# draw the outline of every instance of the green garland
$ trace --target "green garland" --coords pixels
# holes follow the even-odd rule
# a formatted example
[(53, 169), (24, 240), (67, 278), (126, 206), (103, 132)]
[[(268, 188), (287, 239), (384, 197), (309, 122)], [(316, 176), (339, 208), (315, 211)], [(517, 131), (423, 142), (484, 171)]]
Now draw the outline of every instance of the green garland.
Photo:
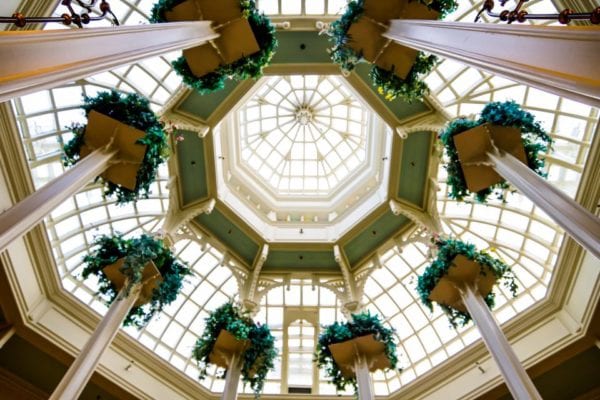
[(120, 235), (98, 237), (94, 243), (97, 247), (92, 253), (84, 257), (85, 267), (82, 274), (84, 279), (91, 275), (97, 276), (99, 280), (99, 293), (108, 298), (108, 304), (112, 303), (118, 296), (118, 292), (103, 271), (105, 267), (113, 264), (122, 258), (126, 258), (120, 271), (129, 279), (126, 289), (126, 296), (134, 284), (141, 282), (143, 267), (152, 260), (161, 273), (162, 281), (154, 291), (150, 301), (147, 305), (133, 307), (124, 321), (124, 326), (135, 326), (140, 328), (147, 324), (154, 315), (175, 300), (182, 286), (184, 277), (191, 274), (190, 269), (176, 260), (172, 253), (161, 241), (143, 233), (141, 237), (127, 240)]
[[(441, 278), (447, 274), (452, 265), (452, 262), (457, 255), (462, 255), (471, 260), (483, 266), (487, 266), (494, 274), (510, 291), (513, 296), (516, 296), (517, 286), (514, 275), (509, 267), (502, 261), (493, 257), (484, 251), (477, 251), (475, 245), (455, 239), (449, 238), (447, 239), (437, 239), (435, 243), (438, 249), (437, 255), (435, 259), (418, 278), (417, 291), (423, 304), (433, 311), (433, 306), (432, 302), (429, 298), (430, 293), (435, 287)], [(471, 319), (470, 315), (442, 304), (438, 304), (448, 316), (450, 322), (453, 327), (462, 326), (466, 325)], [(495, 295), (492, 290), (484, 299), (490, 309), (494, 307), (495, 301)], [(482, 269), (480, 274), (485, 274)]]
[(357, 392), (357, 382), (355, 376), (348, 378), (343, 376), (341, 371), (335, 362), (332, 354), (329, 348), (329, 345), (342, 342), (353, 339), (357, 337), (373, 334), (376, 340), (385, 344), (385, 353), (390, 362), (390, 368), (395, 369), (398, 363), (398, 359), (396, 353), (397, 344), (395, 338), (395, 330), (390, 328), (385, 327), (377, 315), (371, 315), (370, 312), (365, 312), (352, 315), (352, 322), (341, 323), (335, 322), (331, 325), (325, 327), (319, 337), (315, 356), (315, 360), (319, 368), (324, 368), (327, 376), (331, 378), (331, 382), (335, 385), (338, 391), (343, 391), (349, 383)]
[[(416, 60), (406, 78), (402, 79), (395, 75), (393, 70), (387, 71), (375, 65), (371, 68), (369, 75), (379, 94), (389, 101), (400, 97), (409, 102), (420, 99), (428, 93), (428, 87), (421, 79), (431, 71), (438, 61), (437, 57), (419, 52)], [(364, 60), (362, 55), (353, 50), (348, 44), (350, 38), (348, 34), (351, 25), (357, 21), (364, 13), (364, 0), (350, 0), (344, 13), (339, 19), (331, 23), (328, 34), (333, 45), (329, 53), (334, 63), (338, 64), (345, 73), (352, 71), (358, 63)], [(440, 13), (440, 20), (456, 9), (457, 3), (453, 0), (434, 0), (429, 2), (425, 0), (417, 0), (431, 9)]]
[[(158, 168), (169, 157), (169, 149), (166, 135), (160, 122), (150, 108), (148, 100), (134, 93), (128, 94), (122, 94), (113, 90), (109, 92), (99, 92), (96, 97), (84, 96), (84, 103), (82, 107), (87, 117), (92, 110), (96, 111), (142, 131), (147, 134), (136, 142), (147, 146), (145, 156), (136, 176), (136, 187), (133, 191), (108, 181), (104, 182), (105, 186), (105, 195), (110, 196), (116, 193), (117, 205), (135, 201), (141, 197), (147, 198), (150, 190), (150, 186), (155, 180)], [(87, 125), (73, 124), (70, 128), (74, 134), (73, 139), (64, 145), (63, 165), (68, 166), (76, 164), (80, 159), (81, 148), (85, 141), (85, 131)]]
[(373, 86), (377, 87), (378, 93), (383, 96), (387, 101), (392, 101), (398, 97), (400, 97), (409, 102), (420, 99), (429, 92), (427, 84), (421, 78), (431, 71), (438, 61), (437, 57), (433, 55), (427, 55), (419, 51), (416, 60), (404, 81), (396, 75), (393, 69), (390, 71), (385, 70), (375, 65), (371, 69), (369, 75), (372, 81)]
[[(259, 46), (260, 51), (227, 65), (221, 65), (216, 70), (201, 77), (194, 76), (187, 62), (183, 56), (172, 62), (174, 70), (182, 77), (184, 83), (202, 94), (207, 94), (224, 88), (227, 78), (239, 81), (251, 78), (256, 79), (262, 75), (262, 69), (271, 61), (278, 44), (275, 34), (275, 28), (268, 17), (258, 11), (254, 0), (241, 0), (240, 3), (244, 17), (247, 18)], [(186, 0), (160, 0), (152, 8), (150, 21), (154, 23), (166, 22), (165, 13)]]
[[(504, 126), (509, 126), (521, 129), (522, 138), (528, 167), (542, 177), (548, 176), (544, 171), (545, 160), (539, 155), (546, 153), (551, 147), (553, 140), (544, 130), (531, 113), (525, 111), (513, 101), (495, 102), (489, 103), (484, 107), (478, 120), (472, 120), (464, 118), (458, 118), (450, 122), (438, 136), (444, 146), (448, 161), (445, 167), (448, 175), (447, 182), (449, 189), (449, 197), (460, 201), (473, 194), (468, 190), (453, 138), (453, 136), (485, 123)], [(474, 198), (479, 202), (484, 203), (493, 192), (499, 200), (504, 200), (503, 190), (510, 186), (504, 181), (476, 193)]]
[(206, 325), (203, 334), (196, 342), (192, 356), (197, 361), (200, 372), (199, 379), (205, 379), (207, 372), (207, 368), (210, 363), (209, 356), (212, 351), (221, 330), (226, 330), (239, 340), (250, 340), (250, 345), (244, 354), (244, 360), (241, 373), (243, 382), (249, 384), (255, 394), (255, 398), (259, 398), (268, 372), (274, 368), (274, 361), (277, 356), (277, 351), (275, 347), (275, 341), (268, 326), (255, 323), (248, 316), (244, 315), (239, 307), (230, 302), (214, 310), (206, 319)]

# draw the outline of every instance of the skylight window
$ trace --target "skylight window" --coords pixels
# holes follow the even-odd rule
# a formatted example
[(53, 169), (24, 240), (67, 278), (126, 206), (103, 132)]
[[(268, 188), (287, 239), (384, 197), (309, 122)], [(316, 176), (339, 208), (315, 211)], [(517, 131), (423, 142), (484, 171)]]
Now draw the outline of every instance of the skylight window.
[(331, 15), (340, 14), (343, 9), (346, 5), (346, 0), (258, 0), (257, 4), (260, 10), (271, 16), (283, 16), (306, 15), (310, 16), (325, 15)]
[(366, 160), (367, 142), (368, 114), (353, 94), (344, 87), (337, 76), (308, 76), (282, 76), (270, 78), (242, 109), (238, 112), (242, 158), (249, 168), (257, 172), (264, 181), (277, 195), (300, 196), (310, 196), (329, 195), (343, 183), (351, 173), (360, 168)]
[[(333, 207), (306, 212), (297, 204), (286, 207), (258, 199), (258, 184), (244, 193), (243, 178), (231, 177), (236, 192), (243, 194), (249, 209), (261, 211), (277, 224), (338, 222), (347, 208), (353, 222), (379, 204), (372, 202), (361, 208), (354, 200), (388, 179), (386, 173), (374, 169), (377, 180), (363, 179), (359, 189), (349, 190), (347, 182), (357, 183), (351, 171), (360, 171), (368, 159), (381, 160), (390, 146), (391, 130), (375, 123), (370, 110), (361, 105), (340, 76), (267, 76), (265, 83), (236, 113), (240, 129), (238, 140), (241, 161), (263, 181), (269, 190), (290, 198), (302, 197), (306, 204), (330, 193), (345, 191), (350, 194)], [(546, 296), (564, 233), (525, 197), (513, 193), (508, 204), (493, 201), (490, 205), (461, 204), (448, 199), (443, 167), (436, 176), (438, 181), (437, 208), (446, 232), (475, 243), (481, 248), (493, 248), (514, 269), (522, 289), (514, 301), (503, 292), (497, 297), (496, 318), (504, 323)], [(374, 382), (377, 395), (387, 395), (405, 386), (479, 339), (473, 325), (455, 332), (438, 309), (432, 314), (419, 305), (414, 289), (416, 277), (427, 265), (427, 248), (419, 242), (401, 246), (391, 245), (379, 250), (381, 266), (367, 279), (364, 290), (369, 309), (382, 315), (399, 333), (402, 372), (375, 373)], [(549, 181), (572, 196), (576, 194), (598, 119), (599, 110), (446, 60), (427, 79), (433, 97), (453, 116), (479, 112), (487, 101), (514, 99), (541, 119), (556, 140), (554, 151), (548, 155)], [(110, 88), (139, 92), (148, 96), (157, 110), (173, 95), (180, 81), (168, 63), (175, 54), (149, 59), (70, 84), (15, 99), (13, 106), (36, 189), (64, 172), (60, 159), (60, 148), (72, 135), (66, 127), (81, 120), (81, 96)], [(63, 288), (101, 315), (107, 308), (96, 295), (97, 281), (81, 279), (82, 259), (97, 234), (120, 232), (129, 235), (158, 231), (169, 205), (168, 172), (164, 165), (148, 199), (122, 208), (102, 196), (102, 189), (93, 183), (55, 209), (45, 221)], [(224, 253), (188, 230), (176, 246), (177, 255), (194, 269), (178, 300), (142, 331), (126, 330), (130, 335), (195, 381), (199, 374), (189, 354), (196, 338), (202, 334), (205, 315), (240, 290), (230, 269), (222, 267)], [(272, 289), (266, 291), (257, 320), (271, 324), (281, 356), (265, 387), (265, 393), (284, 394), (288, 382), (297, 383), (283, 362), (295, 354), (304, 356), (320, 326), (342, 318), (335, 293), (307, 279), (293, 277), (287, 289), (280, 275)], [(259, 6), (268, 13), (278, 16), (336, 14), (345, 4), (344, 0), (259, 0)], [(126, 1), (113, 0), (111, 5), (123, 24), (138, 24), (156, 0)], [(306, 229), (301, 237), (308, 241), (332, 241), (349, 228), (342, 224), (333, 234), (317, 236), (316, 229)], [(456, 20), (471, 21), (480, 3), (461, 0)], [(317, 394), (335, 394), (335, 390), (318, 371), (312, 382)], [(386, 138), (378, 152), (369, 150), (369, 128)], [(215, 378), (214, 368), (202, 385), (213, 391), (222, 391), (223, 381)], [(289, 241), (297, 238), (283, 229), (268, 239)], [(297, 317), (291, 318), (291, 311), (298, 311)], [(542, 3), (532, 0), (528, 7)], [(303, 377), (308, 371), (298, 370)]]

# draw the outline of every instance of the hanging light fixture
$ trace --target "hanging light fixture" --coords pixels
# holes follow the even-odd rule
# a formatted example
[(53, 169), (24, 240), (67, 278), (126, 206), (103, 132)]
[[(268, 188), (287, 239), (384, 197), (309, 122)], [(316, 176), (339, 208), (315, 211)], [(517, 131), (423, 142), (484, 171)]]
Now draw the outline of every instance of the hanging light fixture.
[[(588, 20), (593, 24), (600, 24), (600, 6), (587, 13), (576, 12), (568, 8), (563, 10), (559, 13), (551, 14), (531, 14), (526, 11), (521, 9), (528, 0), (518, 0), (517, 4), (514, 10), (504, 10), (499, 13), (492, 12), (495, 5), (495, 0), (484, 0), (482, 6), (475, 19), (475, 23), (479, 20), (482, 14), (484, 13), (493, 18), (497, 18), (501, 21), (509, 23), (516, 21), (521, 23), (527, 20), (556, 20), (562, 24), (567, 24), (573, 20)], [(509, 0), (500, 0), (500, 4), (503, 8)]]
[(101, 0), (99, 7), (100, 14), (96, 16), (90, 15), (98, 0), (90, 0), (88, 5), (82, 0), (74, 0), (76, 4), (83, 8), (85, 12), (77, 13), (72, 6), (73, 0), (62, 0), (60, 4), (68, 8), (69, 13), (64, 13), (59, 17), (27, 17), (18, 12), (14, 13), (11, 17), (0, 17), (0, 23), (13, 23), (18, 27), (23, 27), (28, 23), (37, 23), (58, 22), (68, 26), (72, 24), (82, 28), (84, 24), (88, 24), (92, 21), (99, 21), (110, 15), (110, 19), (114, 25), (119, 25), (118, 19), (111, 10), (109, 3), (105, 0)]

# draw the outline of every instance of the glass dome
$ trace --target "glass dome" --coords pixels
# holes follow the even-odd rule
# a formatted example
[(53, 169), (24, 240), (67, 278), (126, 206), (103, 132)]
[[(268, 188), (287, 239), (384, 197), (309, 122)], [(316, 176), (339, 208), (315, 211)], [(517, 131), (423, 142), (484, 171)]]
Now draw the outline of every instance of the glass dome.
[(348, 182), (349, 176), (365, 167), (368, 142), (368, 113), (352, 93), (347, 90), (336, 76), (293, 75), (270, 78), (237, 113), (240, 130), (239, 136), (242, 159), (249, 169), (255, 171), (278, 197), (307, 197), (328, 196)]
[[(352, 170), (360, 169), (367, 157), (366, 148), (369, 139), (365, 128), (373, 111), (359, 107), (354, 96), (340, 87), (338, 77), (310, 75), (302, 77), (269, 77), (264, 87), (236, 114), (241, 123), (240, 145), (243, 162), (256, 171), (275, 193), (286, 196), (326, 196), (343, 186)], [(427, 265), (427, 249), (417, 232), (382, 245), (375, 258), (354, 267), (354, 274), (363, 274), (365, 307), (381, 315), (399, 334), (402, 372), (375, 373), (374, 377), (376, 394), (384, 396), (416, 383), (418, 379), (479, 339), (473, 325), (453, 331), (439, 309), (432, 314), (419, 303), (415, 290), (416, 278)], [(444, 231), (494, 252), (512, 267), (519, 281), (520, 293), (514, 300), (501, 290), (494, 313), (500, 322), (506, 322), (546, 297), (564, 234), (549, 217), (519, 193), (508, 193), (509, 202), (492, 201), (486, 205), (456, 202), (448, 198), (444, 170), (442, 166), (432, 173), (431, 215), (440, 219)], [(539, 118), (556, 141), (553, 150), (546, 156), (549, 182), (575, 197), (599, 117), (597, 109), (444, 59), (426, 79), (431, 89), (429, 101), (446, 116), (475, 114), (489, 101), (514, 99)], [(64, 172), (60, 157), (62, 145), (72, 137), (67, 126), (84, 118), (79, 108), (82, 94), (92, 95), (110, 87), (147, 96), (159, 112), (178, 91), (180, 81), (168, 63), (179, 55), (167, 54), (14, 100), (12, 104), (36, 189)], [(194, 341), (203, 331), (203, 319), (209, 311), (239, 293), (240, 286), (252, 273), (228, 256), (227, 248), (188, 222), (177, 232), (176, 255), (191, 266), (195, 274), (188, 279), (178, 300), (141, 330), (126, 329), (127, 334), (195, 381), (199, 372), (190, 356)], [(149, 198), (127, 206), (119, 206), (103, 196), (101, 187), (93, 182), (55, 210), (44, 220), (62, 287), (96, 312), (104, 315), (107, 306), (95, 294), (97, 283), (94, 279), (81, 280), (82, 258), (88, 252), (95, 236), (119, 232), (128, 235), (159, 231), (165, 214), (171, 205), (168, 167), (162, 166)], [(341, 318), (340, 301), (341, 273), (310, 276), (301, 272), (263, 276), (259, 285), (261, 307), (256, 319), (269, 324), (278, 340), (280, 356), (276, 370), (269, 375), (264, 393), (279, 394), (310, 379), (313, 394), (335, 394), (320, 372), (305, 367), (321, 325)], [(261, 0), (257, 3), (269, 14), (280, 16), (319, 16), (336, 14), (346, 2), (337, 0), (305, 1)], [(136, 24), (146, 21), (154, 0), (110, 2), (122, 24)], [(459, 9), (449, 17), (458, 21), (473, 21), (479, 2), (461, 1)], [(211, 391), (222, 391), (223, 383), (213, 370), (201, 384)], [(528, 9), (545, 13), (548, 2), (529, 1)], [(332, 132), (325, 140), (323, 131)]]

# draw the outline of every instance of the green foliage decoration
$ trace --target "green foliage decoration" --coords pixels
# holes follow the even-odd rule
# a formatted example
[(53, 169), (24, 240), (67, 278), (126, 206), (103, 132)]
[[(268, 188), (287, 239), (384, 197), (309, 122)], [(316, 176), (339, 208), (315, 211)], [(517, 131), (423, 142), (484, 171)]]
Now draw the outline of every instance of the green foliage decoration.
[[(484, 251), (478, 251), (473, 244), (450, 238), (435, 238), (434, 243), (437, 248), (437, 253), (436, 257), (426, 269), (423, 274), (418, 277), (417, 291), (423, 304), (433, 311), (433, 304), (429, 297), (431, 293), (442, 277), (444, 277), (453, 266), (452, 262), (457, 255), (463, 255), (468, 259), (478, 263), (481, 267), (480, 274), (485, 275), (486, 271), (483, 267), (488, 267), (489, 269), (504, 286), (508, 288), (512, 295), (516, 296), (518, 287), (512, 270), (501, 260), (493, 257), (488, 253)], [(442, 304), (438, 304), (447, 315), (451, 324), (454, 328), (466, 325), (471, 319), (471, 315)], [(483, 299), (491, 310), (495, 303), (495, 295), (493, 290)]]
[(356, 393), (357, 385), (356, 376), (347, 378), (343, 376), (342, 372), (337, 365), (329, 348), (329, 345), (344, 342), (359, 337), (372, 334), (377, 341), (382, 342), (385, 346), (385, 354), (390, 362), (390, 369), (395, 369), (398, 363), (398, 359), (396, 353), (397, 345), (394, 329), (385, 327), (379, 317), (367, 311), (352, 315), (352, 321), (343, 323), (337, 322), (325, 327), (319, 337), (315, 355), (315, 360), (319, 368), (324, 368), (325, 372), (338, 391), (342, 391), (350, 384)]
[(372, 81), (373, 86), (377, 87), (378, 93), (383, 96), (387, 101), (392, 101), (398, 97), (400, 97), (409, 102), (421, 99), (429, 90), (427, 85), (422, 79), (425, 75), (431, 71), (438, 61), (437, 57), (433, 55), (429, 55), (419, 52), (414, 64), (405, 79), (403, 80), (394, 73), (394, 70), (388, 71), (375, 65), (371, 69), (369, 75)]
[[(553, 140), (544, 130), (532, 114), (524, 110), (514, 101), (492, 102), (486, 105), (477, 120), (473, 120), (461, 117), (450, 122), (439, 134), (439, 138), (445, 149), (448, 161), (445, 167), (447, 171), (447, 183), (449, 187), (449, 198), (461, 201), (472, 195), (467, 186), (453, 137), (461, 133), (478, 126), (487, 123), (521, 129), (521, 136), (526, 156), (528, 167), (543, 178), (547, 176), (544, 170), (545, 160), (541, 156), (551, 149)], [(475, 193), (474, 197), (477, 202), (485, 203), (490, 195), (494, 194), (499, 200), (505, 200), (504, 192), (509, 186), (507, 182), (503, 181), (495, 185)]]
[[(254, 0), (241, 0), (240, 5), (242, 9), (243, 16), (247, 18), (260, 49), (258, 52), (242, 58), (233, 63), (219, 66), (216, 70), (201, 77), (195, 76), (183, 56), (172, 62), (173, 68), (182, 78), (184, 83), (202, 94), (207, 94), (224, 88), (226, 80), (230, 79), (239, 81), (251, 78), (255, 79), (261, 76), (263, 68), (270, 62), (277, 48), (278, 43), (275, 34), (275, 28), (268, 17), (258, 11)], [(150, 21), (154, 23), (166, 22), (165, 13), (186, 0), (160, 0), (152, 8)]]
[[(389, 101), (400, 97), (409, 102), (418, 100), (428, 93), (428, 87), (422, 80), (424, 76), (430, 72), (438, 61), (437, 57), (419, 52), (416, 60), (405, 79), (401, 79), (394, 72), (394, 68), (389, 71), (373, 65), (369, 73), (372, 84), (376, 87), (379, 94)], [(357, 21), (364, 13), (364, 0), (350, 0), (343, 15), (337, 20), (331, 23), (329, 30), (327, 31), (332, 47), (329, 51), (332, 60), (341, 67), (342, 71), (346, 74), (353, 70), (359, 62), (365, 61), (363, 56), (348, 45), (350, 38), (348, 32), (351, 25)], [(443, 18), (449, 13), (455, 10), (457, 6), (456, 0), (418, 0), (430, 9), (440, 13), (439, 19)]]
[(207, 372), (207, 368), (210, 363), (209, 356), (213, 349), (221, 330), (226, 330), (239, 340), (250, 340), (250, 345), (243, 355), (244, 359), (241, 372), (242, 380), (245, 384), (249, 384), (255, 394), (255, 398), (259, 398), (268, 372), (274, 368), (274, 361), (277, 356), (277, 351), (275, 347), (275, 339), (272, 335), (268, 326), (253, 322), (251, 318), (243, 313), (240, 307), (229, 301), (215, 310), (205, 319), (206, 323), (203, 334), (196, 342), (192, 355), (198, 364), (200, 374), (199, 379), (205, 379)]
[(84, 257), (85, 266), (82, 273), (84, 280), (93, 274), (99, 281), (99, 293), (108, 299), (108, 304), (112, 303), (119, 295), (115, 287), (103, 271), (105, 267), (116, 263), (119, 259), (125, 258), (121, 271), (128, 279), (125, 289), (125, 296), (129, 295), (131, 288), (141, 281), (144, 268), (148, 262), (152, 261), (161, 273), (162, 281), (152, 294), (152, 298), (148, 304), (133, 307), (124, 321), (124, 326), (133, 326), (141, 328), (147, 324), (154, 315), (175, 300), (183, 284), (184, 277), (191, 274), (190, 269), (175, 258), (169, 248), (165, 246), (162, 240), (144, 234), (139, 237), (128, 240), (121, 235), (108, 236), (104, 235), (97, 238), (94, 243), (96, 249)]
[[(147, 198), (152, 184), (155, 180), (158, 168), (169, 156), (169, 148), (166, 134), (162, 124), (151, 110), (147, 99), (134, 93), (123, 94), (113, 90), (109, 92), (100, 92), (94, 97), (84, 96), (84, 103), (82, 107), (86, 116), (93, 110), (117, 120), (125, 124), (145, 132), (145, 136), (136, 142), (147, 146), (144, 158), (137, 173), (135, 190), (131, 190), (109, 181), (105, 181), (105, 195), (109, 196), (116, 195), (117, 204), (123, 204), (137, 200), (141, 197)], [(84, 144), (87, 125), (79, 124), (73, 124), (70, 128), (74, 134), (73, 138), (64, 145), (63, 164), (69, 166), (76, 164), (80, 159), (81, 148)]]

